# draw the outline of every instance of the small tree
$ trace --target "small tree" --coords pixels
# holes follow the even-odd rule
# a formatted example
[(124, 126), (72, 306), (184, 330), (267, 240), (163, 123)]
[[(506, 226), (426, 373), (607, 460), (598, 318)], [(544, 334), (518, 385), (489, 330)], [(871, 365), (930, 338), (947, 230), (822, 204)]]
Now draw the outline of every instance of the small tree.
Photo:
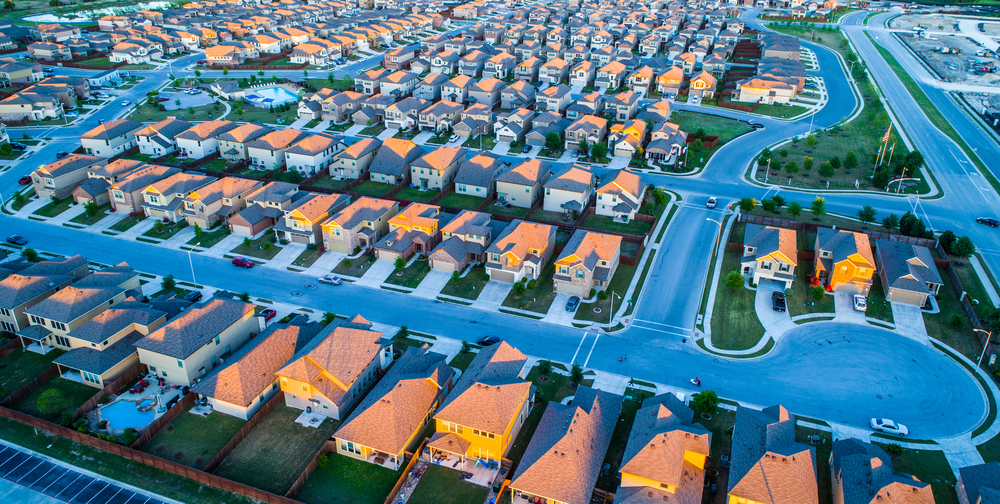
[(268, 241), (266, 241), (263, 245), (263, 250), (266, 251), (270, 251), (273, 247), (273, 246), (272, 242)]
[(570, 375), (571, 381), (580, 384), (583, 380), (583, 372), (582, 368), (579, 364), (575, 363), (571, 367)]
[(154, 223), (154, 224), (153, 228), (156, 233), (160, 233), (164, 232), (165, 228), (165, 226), (162, 221), (162, 220), (157, 219)]
[(598, 300), (603, 301), (607, 299), (609, 295), (606, 291), (601, 291), (597, 293)]
[(394, 339), (402, 339), (406, 338), (410, 335), (409, 334), (407, 326), (404, 325), (400, 327), (400, 328), (397, 332), (394, 337)]
[(798, 217), (801, 213), (802, 209), (802, 205), (799, 203), (794, 201), (788, 204), (788, 211), (791, 216)]
[(897, 443), (889, 443), (885, 448), (886, 453), (890, 455), (894, 459), (896, 459), (902, 455), (904, 451), (903, 447)]
[(857, 168), (858, 163), (856, 155), (853, 150), (849, 150), (845, 155), (844, 166), (849, 169)]
[(405, 269), (406, 265), (406, 260), (401, 257), (397, 257), (394, 263), (396, 270), (401, 270)]
[(822, 163), (819, 168), (818, 172), (821, 177), (828, 178), (832, 177), (835, 174), (834, 169), (830, 162), (827, 161)]
[(322, 319), (322, 323), (324, 326), (328, 325), (333, 322), (336, 318), (336, 315), (332, 312), (327, 311), (323, 313)]
[(891, 214), (882, 219), (882, 226), (887, 232), (891, 232), (892, 230), (897, 228), (899, 224), (899, 217), (895, 214)]
[(741, 210), (745, 212), (751, 212), (756, 207), (757, 201), (753, 198), (748, 197), (744, 197), (739, 200), (738, 205)]
[(953, 254), (963, 258), (967, 258), (975, 252), (975, 246), (972, 241), (968, 236), (961, 236), (955, 243), (953, 247)]
[(780, 195), (776, 195), (771, 198), (771, 199), (775, 206), (775, 207), (779, 209), (784, 206), (786, 202), (784, 198)]
[(464, 353), (468, 353), (470, 352), (472, 347), (470, 342), (466, 340), (462, 340), (462, 347), (461, 352)]
[(811, 148), (815, 147), (817, 145), (818, 141), (815, 135), (813, 134), (809, 134), (806, 140), (807, 145)]
[(820, 217), (825, 215), (825, 199), (821, 197), (817, 197), (811, 204), (811, 212), (814, 217)]
[(586, 139), (581, 139), (579, 143), (579, 149), (581, 153), (581, 157), (587, 157), (589, 153), (590, 146)]
[(129, 427), (124, 430), (122, 434), (121, 439), (122, 444), (126, 446), (130, 446), (136, 442), (138, 435), (136, 429), (133, 427)]
[(9, 156), (13, 154), (13, 150), (9, 143), (5, 143), (1, 145), (0, 146), (0, 155)]
[(92, 200), (87, 202), (84, 206), (85, 210), (85, 214), (89, 217), (95, 217), (99, 212), (99, 208), (97, 204)]
[(877, 215), (877, 210), (870, 204), (865, 204), (857, 213), (858, 218), (862, 223), (867, 224), (874, 223)]
[(525, 293), (526, 289), (524, 282), (522, 281), (514, 283), (512, 289), (513, 293), (518, 297), (522, 296)]
[(174, 102), (175, 106), (180, 107), (181, 103), (180, 98), (174, 100)]
[(740, 288), (743, 284), (743, 278), (740, 272), (733, 270), (728, 273), (726, 277), (726, 287), (730, 289), (735, 289)]
[(238, 299), (239, 299), (243, 302), (247, 303), (250, 302), (250, 294), (247, 292), (241, 292), (243, 293), (238, 294)]
[(161, 284), (163, 290), (169, 290), (174, 289), (176, 285), (176, 281), (172, 275), (168, 275), (163, 278)]
[(201, 72), (200, 70), (196, 70), (195, 69), (194, 74), (196, 77), (200, 77), (201, 76)]
[(249, 237), (245, 237), (243, 240), (242, 245), (247, 248), (251, 247), (252, 245), (251, 239)]
[(607, 146), (604, 142), (595, 143), (591, 149), (591, 157), (595, 159), (601, 159), (605, 157), (607, 153)]
[(38, 399), (36, 405), (39, 411), (44, 415), (51, 416), (65, 408), (65, 400), (61, 392), (57, 389), (50, 389), (45, 391), (44, 391)]
[(761, 207), (764, 211), (768, 212), (775, 213), (777, 209), (777, 207), (773, 200), (768, 198), (761, 201)]
[(835, 156), (829, 160), (830, 165), (835, 169), (839, 169), (841, 166), (841, 162), (839, 158), (840, 157)]
[(797, 174), (799, 170), (799, 166), (797, 162), (793, 160), (787, 163), (784, 168), (787, 173), (791, 175)]
[(453, 281), (457, 282), (460, 278), (458, 271), (453, 271), (452, 275), (451, 276), (451, 281)]
[(203, 233), (203, 231), (201, 227), (198, 223), (195, 223), (194, 228), (194, 233), (197, 238), (201, 238)]
[(887, 168), (883, 168), (878, 170), (877, 170), (875, 174), (872, 179), (872, 186), (880, 189), (885, 188), (888, 184), (891, 178), (891, 171)]
[(813, 167), (813, 158), (809, 157), (810, 156), (805, 156), (803, 160), (803, 170), (808, 171), (810, 171)]
[(545, 139), (545, 148), (554, 151), (559, 149), (563, 146), (561, 136), (557, 132), (551, 131), (546, 134)]
[(787, 157), (789, 153), (787, 149), (783, 149), (779, 151), (779, 155), (783, 158), (785, 158)]
[(714, 412), (718, 406), (719, 401), (717, 393), (712, 390), (706, 390), (693, 396), (690, 405), (692, 409), (695, 413), (701, 414), (703, 413), (710, 414)]
[(552, 364), (550, 360), (544, 360), (539, 362), (539, 372), (541, 375), (546, 376), (550, 374), (552, 370)]
[(818, 301), (823, 299), (825, 295), (825, 290), (822, 286), (817, 286), (812, 289), (811, 294), (814, 300)]
[(335, 82), (336, 79), (334, 74), (333, 72), (329, 72), (327, 76), (327, 80), (330, 84), (331, 83)]
[(957, 237), (952, 230), (947, 230), (942, 233), (938, 240), (939, 243), (946, 252), (951, 253), (955, 244), (957, 240)]

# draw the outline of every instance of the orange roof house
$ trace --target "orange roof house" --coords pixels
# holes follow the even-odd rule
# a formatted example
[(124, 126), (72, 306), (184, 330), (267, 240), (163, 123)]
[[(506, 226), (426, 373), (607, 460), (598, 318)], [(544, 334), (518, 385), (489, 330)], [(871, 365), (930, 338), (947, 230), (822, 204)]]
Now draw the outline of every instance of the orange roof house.
[(814, 266), (815, 274), (827, 284), (834, 291), (866, 295), (871, 287), (876, 266), (867, 234), (850, 231), (827, 228), (818, 228), (816, 237)]

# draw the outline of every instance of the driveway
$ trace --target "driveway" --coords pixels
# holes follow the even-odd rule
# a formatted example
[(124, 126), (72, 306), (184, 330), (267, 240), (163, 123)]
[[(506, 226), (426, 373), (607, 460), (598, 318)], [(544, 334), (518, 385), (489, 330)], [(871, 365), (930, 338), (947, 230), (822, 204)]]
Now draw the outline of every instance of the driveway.
[(926, 344), (930, 343), (920, 307), (904, 303), (896, 302), (890, 302), (895, 326), (894, 331), (901, 335)]
[(478, 309), (489, 311), (497, 311), (513, 287), (512, 283), (490, 280), (483, 288), (479, 296), (471, 306)]
[(376, 260), (369, 269), (355, 284), (378, 288), (390, 276), (395, 269), (394, 263), (386, 260)]
[(286, 270), (298, 256), (306, 250), (306, 245), (301, 243), (289, 243), (283, 246), (282, 250), (277, 253), (272, 259), (266, 262), (263, 266), (269, 268), (282, 270)]
[(776, 340), (789, 331), (795, 328), (796, 324), (792, 322), (787, 311), (781, 312), (773, 310), (772, 306), (771, 297), (773, 292), (784, 292), (784, 284), (773, 280), (762, 280), (757, 287), (755, 298), (755, 310), (758, 317), (766, 332), (770, 334), (772, 338)]
[(451, 278), (451, 274), (440, 270), (431, 269), (414, 291), (410, 294), (427, 299), (436, 299), (438, 295)]
[[(546, 315), (542, 320), (545, 322), (573, 327), (572, 326), (573, 321), (576, 311), (571, 312), (566, 310), (566, 306), (569, 300), (572, 295), (565, 293), (557, 293)], [(577, 309), (584, 306), (589, 308), (592, 305), (586, 305), (580, 304)]]
[(853, 300), (853, 294), (838, 292), (834, 292), (836, 314), (835, 319), (836, 322), (850, 323), (863, 325), (867, 325), (865, 318), (864, 312), (860, 312), (854, 309)]

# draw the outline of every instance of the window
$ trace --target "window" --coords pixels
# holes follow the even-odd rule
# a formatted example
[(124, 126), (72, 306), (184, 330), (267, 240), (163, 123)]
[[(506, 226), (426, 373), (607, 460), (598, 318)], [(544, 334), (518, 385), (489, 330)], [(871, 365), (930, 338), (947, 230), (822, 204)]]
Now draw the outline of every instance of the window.
[(767, 262), (762, 262), (761, 265), (761, 269), (766, 270), (771, 270), (771, 263)]
[(183, 361), (181, 359), (177, 359), (177, 363), (178, 367), (183, 368)]
[(577, 270), (576, 275), (577, 278), (581, 279), (585, 278), (585, 272), (581, 269), (582, 270)]
[(341, 450), (356, 454), (361, 455), (360, 447), (356, 446), (353, 442), (348, 442), (341, 439), (340, 446)]
[(560, 266), (560, 273), (563, 274), (568, 274), (568, 267), (564, 266)]
[(35, 325), (43, 325), (45, 324), (44, 319), (41, 318), (33, 315), (29, 315), (29, 319), (32, 324)]
[(59, 322), (51, 321), (51, 326), (55, 329), (59, 330), (64, 331), (67, 329), (65, 325)]
[(64, 347), (69, 347), (70, 345), (69, 340), (65, 336), (57, 335), (56, 334), (55, 339), (57, 344)]
[(216, 335), (215, 340), (216, 345), (219, 345), (220, 343), (220, 339), (219, 335)]
[(8, 322), (4, 321), (0, 321), (0, 330), (6, 331), (9, 332), (16, 332), (16, 329), (14, 325)]

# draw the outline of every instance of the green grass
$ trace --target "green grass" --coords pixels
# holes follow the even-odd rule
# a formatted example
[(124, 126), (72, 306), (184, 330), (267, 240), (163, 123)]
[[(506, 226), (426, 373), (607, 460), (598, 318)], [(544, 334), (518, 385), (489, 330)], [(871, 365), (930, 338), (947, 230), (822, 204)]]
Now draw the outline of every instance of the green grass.
[(594, 229), (600, 231), (609, 231), (633, 234), (638, 235), (642, 235), (651, 231), (653, 227), (653, 223), (648, 223), (633, 219), (626, 224), (616, 222), (610, 217), (591, 214), (585, 218), (581, 225), (586, 228)]
[(190, 406), (164, 426), (142, 449), (146, 452), (191, 467), (203, 469), (213, 458), (246, 423), (246, 421), (223, 413), (213, 412), (206, 417), (190, 413)]
[(39, 354), (25, 350), (20, 350), (12, 353), (0, 360), (0, 384), (3, 388), (3, 395), (8, 394), (22, 387), (52, 365), (52, 361), (64, 352), (60, 350), (54, 350), (44, 355)]
[[(612, 297), (614, 297), (614, 308), (616, 312), (625, 300), (625, 295), (636, 271), (636, 267), (619, 264), (614, 276), (609, 284), (607, 291), (608, 295), (605, 300), (598, 300), (591, 304), (581, 304), (578, 309), (574, 320), (582, 320), (601, 323), (602, 325), (610, 323)], [(598, 308), (601, 313), (595, 313), (593, 308)], [(618, 296), (611, 296), (613, 292)]]
[(385, 195), (395, 187), (395, 185), (366, 180), (352, 189), (352, 192), (358, 193), (366, 195), (380, 197)]
[[(66, 412), (72, 412), (95, 395), (100, 389), (56, 376), (45, 383), (15, 405), (15, 409), (33, 416), (58, 423), (62, 414)], [(43, 414), (38, 407), (38, 401), (42, 394), (52, 390), (58, 391), (62, 397), (58, 411), (48, 415)]]
[(994, 437), (985, 443), (982, 444), (977, 447), (985, 462), (1000, 462), (1000, 435)]
[[(801, 260), (796, 269), (796, 277), (790, 289), (785, 290), (787, 309), (790, 317), (806, 314), (821, 313), (835, 313), (835, 306), (834, 297), (825, 293), (819, 301), (812, 296), (813, 288), (806, 280), (807, 271), (812, 272), (814, 267)], [(796, 234), (801, 238), (802, 233), (797, 231)]]
[(340, 275), (345, 275), (349, 276), (360, 277), (367, 272), (370, 266), (376, 259), (374, 254), (366, 254), (357, 258), (351, 259), (346, 259), (338, 263), (333, 272), (334, 273)]
[[(726, 287), (726, 275), (732, 271), (741, 271), (741, 251), (727, 252), (724, 255), (718, 283), (711, 322), (712, 334), (711, 340), (714, 347), (725, 350), (746, 350), (756, 345), (764, 334), (764, 329), (755, 313), (755, 292), (744, 288), (742, 284), (734, 289)], [(735, 223), (730, 234), (730, 242), (742, 243), (744, 234), (744, 223)]]
[[(980, 278), (967, 260), (952, 260), (951, 264), (964, 290), (966, 291), (974, 309), (978, 316), (982, 318), (986, 318), (992, 316), (994, 311), (990, 298)], [(985, 270), (988, 274), (990, 270)], [(941, 274), (942, 277), (947, 274)]]
[(330, 463), (325, 467), (316, 469), (294, 498), (307, 504), (382, 504), (402, 474), (402, 470), (396, 471), (335, 453), (330, 453)]
[[(249, 256), (266, 260), (270, 260), (282, 250), (282, 247), (275, 245), (276, 238), (273, 233), (266, 233), (259, 238), (250, 240), (249, 246), (242, 243), (230, 252), (239, 256)], [(271, 243), (271, 250), (265, 250), (265, 243)]]
[(304, 427), (294, 422), (302, 411), (282, 404), (271, 411), (253, 431), (223, 462), (215, 472), (218, 476), (238, 481), (280, 495), (285, 493), (340, 424), (330, 419), (325, 420), (317, 427)]
[[(711, 420), (705, 420), (695, 415), (695, 421), (711, 432), (711, 443), (708, 461), (706, 467), (718, 468), (721, 464), (721, 458), (724, 454), (728, 458), (731, 454), (732, 439), (731, 434), (727, 434), (727, 430), (734, 425), (736, 412), (728, 410), (718, 409), (711, 413)], [(713, 496), (702, 501), (713, 504), (722, 504), (726, 502), (725, 490), (728, 482), (728, 471), (722, 469), (713, 482), (718, 485), (719, 491)]]
[(754, 109), (753, 113), (772, 117), (785, 119), (794, 117), (804, 113), (808, 110), (806, 107), (797, 105), (786, 105), (776, 104), (772, 105), (764, 104), (758, 104)]
[(440, 293), (444, 295), (459, 297), (471, 300), (477, 299), (483, 288), (489, 280), (489, 278), (485, 271), (485, 267), (477, 265), (463, 277), (457, 279), (450, 279)]
[(527, 216), (530, 209), (516, 206), (503, 207), (491, 204), (484, 208), (484, 212), (493, 214), (510, 216), (516, 218), (523, 218)]
[[(925, 451), (908, 449), (904, 449), (904, 453), (898, 458), (893, 460), (893, 468), (895, 472), (913, 475), (923, 482), (931, 484), (936, 504), (957, 504), (958, 500), (954, 487), (957, 480), (942, 451), (932, 450)], [(886, 443), (875, 443), (885, 449)]]
[(115, 63), (111, 61), (107, 56), (98, 58), (87, 60), (80, 62), (83, 64), (99, 66), (105, 66), (110, 67), (114, 65)]
[(95, 224), (104, 218), (108, 216), (107, 212), (110, 208), (110, 204), (106, 204), (98, 207), (98, 211), (92, 216), (88, 216), (86, 212), (70, 219), (70, 222), (81, 224), (89, 226)]
[[(795, 430), (795, 436), (797, 441), (808, 445), (814, 446), (816, 453), (816, 463), (819, 504), (833, 504), (830, 462), (833, 441), (831, 432), (821, 431), (796, 425)], [(824, 441), (819, 444), (812, 445), (809, 440), (809, 436), (818, 436)]]
[(688, 146), (688, 151), (686, 155), (688, 168), (696, 169), (704, 166), (713, 153), (730, 141), (739, 136), (754, 130), (746, 121), (742, 121), (687, 111), (674, 111), (671, 116), (670, 121), (676, 124), (685, 132), (694, 133), (699, 129), (703, 129), (708, 136), (719, 136), (719, 141), (716, 146), (710, 149), (692, 144)]
[(525, 293), (518, 297), (512, 289), (501, 305), (505, 307), (531, 311), (537, 313), (546, 314), (554, 299), (556, 294), (554, 288), (553, 276), (554, 272), (554, 261), (550, 260), (543, 270), (536, 282), (535, 288), (531, 289), (525, 289)]
[(385, 131), (386, 127), (383, 123), (380, 122), (366, 127), (359, 132), (359, 136), (365, 136), (376, 137), (380, 134)]
[[(171, 117), (176, 117), (188, 121), (205, 121), (217, 119), (225, 113), (225, 110), (220, 104), (217, 111), (215, 105), (206, 105), (194, 107), (194, 114), (192, 115), (189, 108), (176, 109), (172, 110), (160, 110), (155, 103), (147, 103), (136, 107), (130, 114), (128, 118), (134, 121), (143, 123), (158, 122)], [(231, 120), (235, 120), (235, 112), (226, 117)]]
[(471, 136), (464, 142), (462, 146), (471, 150), (481, 150), (490, 151), (495, 147), (497, 143), (494, 137), (490, 135), (478, 135), (476, 136)]
[(57, 201), (51, 201), (45, 205), (36, 210), (33, 214), (45, 217), (52, 218), (60, 214), (69, 209), (69, 207), (73, 204), (73, 200), (70, 196)]
[(210, 248), (217, 244), (230, 235), (229, 228), (223, 225), (214, 231), (203, 231), (201, 237), (196, 236), (187, 242), (188, 245), (194, 245), (198, 244), (199, 247)]
[(873, 282), (866, 300), (866, 310), (865, 317), (872, 318), (890, 323), (894, 323), (891, 305), (886, 299), (879, 275), (875, 274), (873, 277)]
[(143, 236), (165, 240), (169, 239), (187, 226), (187, 221), (180, 221), (175, 223), (165, 223), (162, 232), (156, 231), (156, 227), (151, 228), (142, 235)]
[(428, 466), (423, 476), (407, 502), (411, 504), (455, 504), (478, 503), (484, 502), (489, 492), (488, 488), (459, 479), (459, 471), (433, 464)]
[[(525, 378), (536, 386), (538, 400), (561, 402), (565, 398), (576, 394), (576, 389), (570, 387), (570, 377), (555, 373), (555, 369), (549, 376), (548, 382), (542, 382), (538, 366), (534, 366)], [(593, 384), (593, 379), (589, 379), (585, 377), (581, 385), (588, 386)], [(552, 368), (556, 368), (555, 363)]]
[(226, 160), (221, 158), (217, 158), (206, 162), (198, 166), (199, 169), (207, 170), (212, 171), (225, 171), (232, 165)]
[(395, 198), (406, 200), (428, 203), (435, 197), (440, 194), (440, 190), (422, 190), (418, 187), (408, 187), (401, 190), (394, 195)]
[(454, 192), (450, 192), (439, 200), (437, 204), (443, 207), (455, 207), (470, 210), (475, 210), (486, 198), (465, 194), (461, 194)]
[(513, 155), (517, 155), (521, 154), (523, 148), (526, 144), (526, 140), (523, 138), (522, 139), (510, 144), (510, 146), (508, 150), (508, 154)]
[(471, 351), (467, 352), (463, 351), (459, 353), (449, 362), (449, 366), (462, 370), (464, 372), (468, 367), (477, 354)]
[[(293, 123), (297, 118), (297, 110), (293, 107), (289, 111), (281, 112), (276, 111), (272, 112), (269, 108), (258, 108), (246, 106), (239, 109), (234, 108), (225, 119), (237, 122), (253, 122), (258, 121), (267, 124), (278, 124), (287, 125)], [(242, 111), (242, 116), (238, 113)]]
[(346, 186), (353, 182), (353, 179), (348, 179), (342, 180), (329, 176), (327, 176), (317, 180), (311, 184), (312, 186), (325, 188), (337, 191), (342, 190)]
[(306, 268), (311, 267), (320, 256), (321, 254), (317, 248), (309, 250), (308, 248), (300, 254), (292, 263), (292, 265)]
[(408, 266), (401, 270), (395, 270), (387, 279), (385, 283), (413, 288), (417, 287), (430, 270), (429, 262), (425, 256), (420, 256)]
[[(949, 275), (944, 271), (939, 271), (943, 284), (936, 298), (941, 312), (935, 314), (927, 313), (923, 314), (924, 323), (929, 336), (939, 340), (976, 363), (983, 349), (960, 302), (952, 281)], [(971, 270), (971, 266), (965, 267)]]

